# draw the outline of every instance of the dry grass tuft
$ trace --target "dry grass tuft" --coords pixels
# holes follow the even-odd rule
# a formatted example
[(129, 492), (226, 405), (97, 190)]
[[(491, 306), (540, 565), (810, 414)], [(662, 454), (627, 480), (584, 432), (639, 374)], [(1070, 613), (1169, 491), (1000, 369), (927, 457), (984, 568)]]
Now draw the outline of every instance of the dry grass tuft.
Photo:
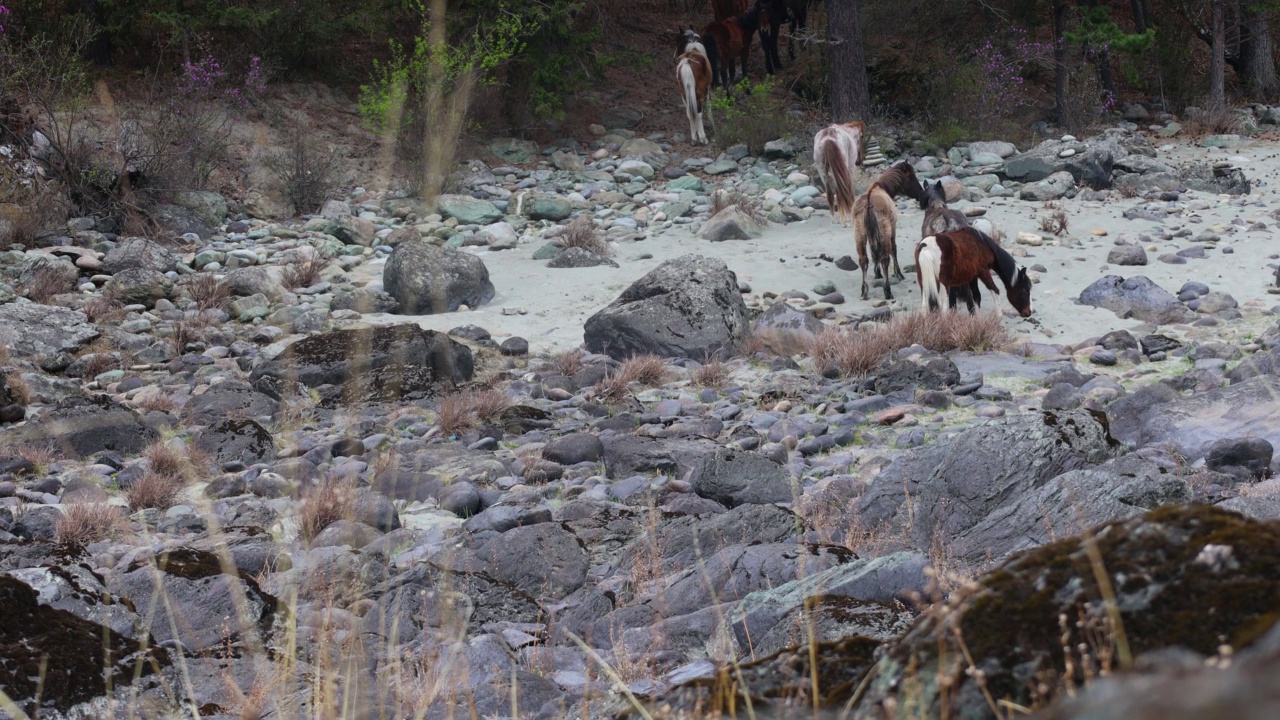
[(337, 480), (326, 482), (306, 495), (300, 503), (298, 534), (309, 542), (328, 526), (339, 520), (350, 519), (354, 516), (355, 498), (355, 486), (346, 481)]
[(30, 281), (21, 291), (24, 295), (34, 302), (42, 304), (48, 304), (56, 296), (64, 293), (68, 290), (62, 278), (57, 271), (46, 267), (42, 267), (35, 270)]
[(19, 447), (15, 454), (35, 466), (35, 474), (42, 474), (48, 471), (49, 466), (58, 460), (60, 456), (51, 445), (27, 445)]
[(281, 282), (289, 290), (311, 287), (318, 284), (322, 281), (322, 273), (327, 264), (326, 260), (313, 258), (305, 261), (288, 264), (284, 269)]
[(752, 332), (743, 342), (739, 348), (742, 353), (748, 356), (754, 356), (760, 354), (783, 357), (789, 357), (807, 353), (813, 335), (806, 331), (775, 328), (763, 328)]
[(589, 217), (580, 216), (568, 224), (554, 229), (547, 234), (547, 239), (555, 239), (565, 248), (578, 247), (604, 257), (613, 256), (613, 250)]
[(632, 357), (621, 364), (618, 372), (629, 382), (636, 382), (648, 387), (660, 386), (671, 379), (672, 372), (662, 357), (652, 354), (643, 354)]
[(123, 320), (126, 315), (123, 304), (113, 297), (104, 295), (85, 302), (82, 309), (88, 320), (93, 323), (115, 323)]
[(445, 435), (455, 435), (476, 425), (479, 421), (472, 395), (465, 391), (445, 395), (441, 398), (437, 412), (437, 425)]
[(83, 546), (95, 542), (111, 540), (129, 531), (129, 526), (125, 517), (118, 507), (104, 503), (74, 503), (63, 506), (63, 512), (55, 525), (55, 539), (59, 543)]
[(148, 396), (136, 406), (141, 410), (145, 412), (153, 412), (170, 413), (174, 411), (178, 406), (171, 396), (163, 394), (157, 394)]
[(619, 404), (630, 395), (629, 381), (618, 368), (609, 373), (595, 384), (593, 390), (595, 399), (606, 404)]
[(713, 359), (698, 366), (692, 373), (692, 379), (695, 384), (705, 387), (718, 388), (724, 385), (728, 377), (728, 371), (723, 362), (717, 359)]
[(711, 194), (712, 208), (711, 212), (712, 216), (731, 206), (736, 207), (740, 212), (760, 225), (765, 225), (769, 223), (767, 216), (758, 200), (737, 189), (731, 190), (719, 190)]
[(195, 273), (185, 282), (184, 287), (188, 295), (201, 311), (224, 308), (230, 300), (230, 292), (226, 284), (211, 273)]
[(988, 352), (1011, 344), (1014, 338), (1004, 326), (1000, 315), (993, 312), (948, 312), (931, 313), (913, 312), (895, 315), (889, 322), (852, 330), (845, 328), (828, 328), (811, 340), (808, 352), (819, 372), (833, 367), (843, 375), (864, 375), (872, 371), (897, 350), (914, 345), (938, 352), (961, 350)]
[(17, 404), (25, 406), (29, 405), (36, 399), (33, 391), (29, 384), (22, 378), (19, 372), (15, 371), (11, 371), (5, 375), (5, 386), (11, 399)]
[(1140, 195), (1139, 189), (1135, 185), (1127, 184), (1120, 184), (1113, 186), (1116, 192), (1121, 198), (1128, 199), (1138, 198)]
[(188, 466), (186, 459), (179, 453), (163, 442), (154, 442), (144, 450), (144, 454), (149, 470), (154, 473), (170, 477), (181, 477), (186, 473)]
[(1204, 109), (1188, 118), (1183, 125), (1185, 133), (1193, 137), (1220, 134), (1239, 134), (1244, 128), (1242, 115), (1225, 105), (1221, 107)]
[(584, 366), (582, 360), (584, 353), (581, 349), (576, 349), (558, 354), (554, 359), (555, 364), (560, 373), (566, 376), (571, 376), (582, 370)]
[(121, 368), (121, 359), (110, 353), (94, 353), (89, 358), (85, 366), (85, 377), (92, 378), (102, 373)]
[(490, 421), (499, 417), (512, 406), (513, 402), (503, 391), (496, 389), (487, 389), (471, 392), (471, 404), (476, 417), (481, 421)]
[(1049, 233), (1060, 236), (1066, 234), (1068, 230), (1069, 220), (1066, 212), (1059, 204), (1051, 202), (1045, 202), (1045, 208), (1050, 211), (1049, 214), (1041, 215), (1039, 221), (1039, 226), (1042, 232)]
[(184, 486), (184, 482), (181, 476), (164, 475), (149, 471), (131, 483), (125, 494), (131, 508), (135, 511), (152, 508), (163, 511), (168, 509), (176, 504)]
[(11, 245), (19, 245), (26, 249), (41, 247), (54, 234), (46, 231), (60, 224), (59, 217), (65, 218), (65, 213), (60, 206), (57, 195), (45, 188), (39, 188), (25, 198), (12, 200), (20, 209), (4, 218), (8, 222), (0, 223), (0, 249), (6, 249)]

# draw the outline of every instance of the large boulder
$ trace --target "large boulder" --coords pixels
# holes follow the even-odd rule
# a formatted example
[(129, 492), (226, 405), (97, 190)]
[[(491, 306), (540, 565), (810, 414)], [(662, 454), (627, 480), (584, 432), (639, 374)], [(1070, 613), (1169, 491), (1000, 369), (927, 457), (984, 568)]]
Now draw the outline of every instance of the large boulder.
[(176, 270), (178, 259), (169, 249), (154, 241), (139, 237), (127, 237), (118, 241), (115, 247), (108, 251), (102, 262), (102, 269), (105, 273), (114, 274), (131, 268), (143, 268), (163, 273)]
[(96, 325), (88, 322), (86, 316), (81, 312), (58, 306), (49, 306), (27, 302), (17, 302), (0, 305), (0, 346), (7, 348), (10, 354), (19, 357), (54, 356), (60, 353), (75, 353), (100, 336), (100, 332)]
[(213, 386), (199, 394), (193, 395), (182, 409), (182, 416), (186, 421), (200, 425), (211, 425), (226, 418), (253, 418), (273, 416), (279, 407), (277, 400), (258, 391), (246, 382), (235, 380), (228, 380)]
[(727, 507), (735, 507), (742, 504), (763, 504), (793, 501), (793, 491), (790, 474), (785, 468), (772, 460), (756, 453), (719, 449), (696, 460), (682, 477), (687, 477), (698, 495), (720, 503)]
[[(1259, 376), (1224, 387), (1213, 388), (1184, 398), (1168, 387), (1153, 399), (1164, 401), (1147, 403), (1123, 412), (1128, 419), (1117, 431), (1116, 438), (1139, 447), (1158, 445), (1170, 445), (1186, 458), (1193, 462), (1205, 456), (1218, 441), (1236, 438), (1258, 438), (1275, 445), (1280, 444), (1280, 405), (1275, 401), (1280, 395), (1280, 378), (1273, 376)], [(1111, 414), (1119, 414), (1116, 408), (1118, 401), (1107, 409)]]
[(739, 290), (736, 276), (722, 260), (694, 255), (685, 255), (665, 262), (631, 285), (613, 302), (588, 319), (584, 327), (585, 346), (591, 351), (622, 359), (645, 353), (702, 360), (720, 354), (732, 352), (745, 337), (748, 329), (748, 314)]
[(488, 225), (502, 219), (503, 213), (489, 201), (479, 199), (464, 195), (444, 194), (437, 199), (437, 207), (441, 215), (446, 218), (456, 218), (460, 224)]
[(103, 395), (73, 397), (60, 401), (40, 414), (39, 422), (30, 422), (0, 433), (0, 446), (14, 447), (35, 446), (51, 447), (55, 453), (65, 457), (83, 458), (105, 451), (113, 451), (123, 455), (136, 455), (159, 437), (156, 431), (143, 423), (135, 412)]
[(588, 556), (582, 543), (574, 534), (557, 523), (538, 523), (529, 526), (513, 528), (490, 540), (478, 553), (489, 563), (489, 573), (494, 579), (508, 583), (536, 597), (559, 600), (581, 587), (586, 580), (589, 566)]
[(220, 225), (227, 215), (227, 205), (225, 200), (219, 193), (208, 191), (183, 191), (174, 194), (173, 204), (189, 210), (204, 222), (213, 227)]
[(49, 294), (54, 294), (70, 292), (75, 288), (79, 275), (79, 270), (70, 260), (43, 253), (31, 253), (24, 260), (20, 267), (16, 283), (30, 292), (34, 290)]
[(989, 517), (1060, 474), (1104, 463), (1116, 452), (1116, 443), (1109, 434), (1105, 416), (1087, 411), (1072, 411), (1063, 413), (1035, 412), (1015, 415), (980, 424), (949, 438), (909, 451), (884, 468), (858, 501), (859, 520), (865, 528), (901, 529), (918, 549), (930, 549), (936, 535), (948, 539), (950, 549), (959, 556), (980, 559), (986, 550), (950, 540), (964, 536)]
[[(1005, 163), (1003, 174), (1007, 179), (1028, 183), (1041, 181), (1059, 172), (1069, 172), (1078, 185), (1100, 189), (1108, 186), (1115, 161), (1130, 153), (1114, 138), (1107, 137), (1088, 145), (1075, 141), (1046, 140), (1031, 150), (1008, 158)], [(1060, 157), (1067, 151), (1071, 151), (1067, 157)]]
[(383, 285), (386, 292), (399, 301), (399, 314), (431, 314), (456, 311), (463, 304), (475, 308), (492, 300), (496, 291), (489, 277), (488, 270), (480, 258), (461, 251), (440, 248), (422, 239), (411, 239), (397, 246), (388, 259), (383, 272)]
[(321, 392), (327, 403), (390, 402), (434, 397), (454, 384), (470, 380), (475, 370), (470, 349), (441, 333), (421, 329), (414, 324), (334, 331), (309, 337), (291, 344), (276, 358), (254, 369), (251, 375), (252, 380), (268, 377), (278, 381), (295, 381), (312, 388), (329, 387), (329, 393)]
[(154, 307), (156, 301), (169, 297), (173, 290), (173, 282), (165, 275), (157, 271), (145, 268), (135, 267), (118, 272), (104, 285), (104, 294), (126, 305), (137, 304), (144, 305), (149, 308)]
[(286, 291), (278, 277), (262, 267), (251, 266), (249, 267), (237, 268), (227, 273), (223, 281), (230, 295), (240, 297), (250, 297), (258, 294), (276, 301), (281, 299)]
[(1132, 317), (1148, 322), (1159, 324), (1177, 323), (1188, 319), (1190, 312), (1178, 299), (1145, 276), (1135, 276), (1127, 279), (1114, 275), (1108, 275), (1096, 281), (1083, 290), (1078, 299), (1078, 304), (1108, 309), (1123, 318)]
[(209, 455), (219, 466), (233, 462), (240, 462), (246, 465), (250, 465), (260, 462), (269, 462), (277, 458), (274, 440), (270, 432), (251, 419), (227, 418), (215, 423), (210, 427), (200, 432), (195, 441), (195, 445)]
[[(953, 717), (997, 718), (989, 697), (1028, 707), (1066, 697), (1064, 646), (1095, 656), (1097, 637), (1109, 645), (1122, 636), (1132, 657), (1185, 657), (1188, 651), (1207, 657), (1217, 655), (1226, 643), (1235, 655), (1260, 641), (1275, 622), (1275, 596), (1280, 590), (1280, 525), (1253, 521), (1232, 512), (1199, 505), (1177, 505), (1092, 529), (1091, 539), (1072, 536), (1021, 554), (984, 576), (958, 598), (927, 611), (905, 636), (888, 646), (871, 676), (848, 684), (830, 703), (848, 702), (857, 687), (866, 689), (855, 700), (850, 717), (859, 720), (882, 717), (885, 705), (909, 701), (935, 717), (945, 702)], [(1169, 717), (1162, 714), (1085, 714), (1073, 717)], [(1107, 597), (1114, 592), (1115, 622), (1109, 621)], [(1106, 588), (1099, 586), (1101, 576), (1111, 579)], [(1077, 673), (1081, 656), (1072, 653)]]
[(1181, 174), (1181, 178), (1188, 188), (1205, 193), (1236, 195), (1248, 195), (1251, 191), (1251, 184), (1240, 168), (1232, 167), (1213, 167), (1206, 165), (1193, 165), (1184, 169)]
[(731, 240), (743, 240), (759, 238), (762, 234), (762, 229), (757, 221), (746, 214), (735, 205), (731, 205), (710, 218), (704, 223), (698, 233), (699, 237), (715, 242)]

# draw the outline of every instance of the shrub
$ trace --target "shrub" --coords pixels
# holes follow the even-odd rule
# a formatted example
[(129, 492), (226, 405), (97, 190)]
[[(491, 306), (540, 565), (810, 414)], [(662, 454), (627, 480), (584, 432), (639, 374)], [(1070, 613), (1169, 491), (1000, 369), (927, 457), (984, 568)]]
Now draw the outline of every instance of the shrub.
[(554, 359), (555, 364), (560, 373), (566, 376), (571, 376), (582, 370), (584, 366), (582, 360), (584, 354), (581, 349), (576, 349), (558, 354)]
[(196, 305), (200, 311), (225, 308), (230, 299), (230, 293), (226, 283), (218, 279), (215, 275), (206, 272), (193, 274), (187, 278), (183, 286), (187, 294)]
[(289, 289), (309, 288), (318, 284), (323, 280), (322, 273), (328, 262), (322, 259), (315, 258), (298, 262), (294, 262), (285, 266), (282, 276), (282, 284)]
[(590, 218), (585, 216), (581, 216), (564, 226), (559, 226), (548, 233), (547, 238), (556, 240), (565, 248), (578, 247), (604, 257), (612, 256), (613, 251), (609, 243), (603, 238)]
[(629, 382), (636, 382), (649, 387), (660, 385), (670, 380), (671, 372), (663, 358), (653, 354), (641, 354), (633, 357), (625, 361), (617, 371)]
[(40, 267), (35, 269), (28, 284), (22, 290), (23, 294), (31, 300), (38, 303), (47, 304), (56, 296), (67, 291), (65, 279), (57, 270), (49, 267)]
[(283, 151), (266, 156), (263, 160), (264, 167), (275, 177), (281, 192), (291, 205), (295, 214), (305, 214), (317, 211), (336, 189), (341, 168), (341, 160), (336, 151), (327, 149), (306, 129), (295, 126)]
[(471, 392), (471, 403), (475, 416), (482, 421), (490, 421), (501, 416), (513, 404), (511, 400), (503, 391), (496, 389), (488, 389)]
[(440, 399), (437, 415), (437, 425), (445, 435), (454, 435), (475, 426), (479, 419), (475, 410), (473, 398), (470, 393), (464, 391), (446, 395)]
[(692, 373), (693, 382), (701, 386), (715, 388), (719, 388), (727, 381), (728, 371), (723, 362), (717, 359), (706, 362), (698, 366)]
[(962, 310), (958, 312), (913, 312), (898, 314), (885, 323), (853, 329), (838, 327), (829, 327), (811, 339), (808, 350), (816, 369), (820, 372), (832, 367), (843, 375), (864, 375), (872, 371), (897, 350), (915, 345), (937, 352), (956, 350), (985, 352), (1009, 345), (1013, 339), (998, 313), (988, 311), (971, 314)]
[(120, 509), (106, 503), (73, 503), (62, 506), (63, 511), (55, 526), (55, 538), (58, 543), (84, 546), (91, 543), (114, 539), (129, 530), (129, 524)]
[(798, 132), (800, 125), (796, 118), (790, 114), (786, 106), (786, 90), (778, 86), (778, 81), (775, 75), (757, 83), (745, 78), (736, 85), (732, 96), (726, 93), (713, 93), (707, 104), (708, 112), (713, 118), (713, 128), (717, 144), (723, 149), (735, 144), (745, 143), (753, 154), (761, 154), (765, 143)]
[(339, 520), (350, 519), (354, 516), (355, 487), (346, 481), (330, 480), (305, 495), (300, 503), (298, 532), (301, 537), (309, 542), (328, 526)]
[(187, 469), (186, 461), (182, 455), (164, 442), (154, 442), (145, 449), (144, 454), (149, 469), (152, 473), (172, 477), (180, 477), (184, 475)]
[(183, 479), (179, 476), (160, 474), (149, 470), (131, 483), (124, 494), (132, 510), (153, 509), (164, 511), (175, 505), (184, 487)]

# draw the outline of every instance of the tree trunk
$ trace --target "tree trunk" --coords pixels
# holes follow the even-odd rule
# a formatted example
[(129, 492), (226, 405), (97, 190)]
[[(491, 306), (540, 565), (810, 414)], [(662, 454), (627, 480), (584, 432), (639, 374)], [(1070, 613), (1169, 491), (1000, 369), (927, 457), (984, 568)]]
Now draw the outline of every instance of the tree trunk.
[(1268, 19), (1265, 12), (1254, 7), (1254, 0), (1240, 0), (1239, 7), (1241, 22), (1241, 70), (1246, 90), (1252, 99), (1271, 103), (1280, 92), (1280, 86), (1273, 54), (1273, 46)]
[(1225, 0), (1211, 0), (1212, 19), (1211, 34), (1210, 80), (1209, 101), (1209, 110), (1221, 110), (1225, 108), (1225, 43), (1226, 37), (1224, 12)]
[(1072, 121), (1071, 114), (1067, 98), (1068, 77), (1067, 56), (1067, 47), (1064, 35), (1068, 6), (1066, 0), (1054, 0), (1053, 11), (1054, 54), (1055, 74), (1055, 100), (1057, 107), (1059, 123), (1065, 127), (1069, 127)]
[(1134, 18), (1136, 32), (1140, 34), (1145, 32), (1147, 28), (1147, 19), (1144, 6), (1142, 0), (1131, 0), (1132, 10)]
[(863, 41), (860, 25), (860, 0), (831, 0), (828, 4), (829, 81), (829, 95), (832, 119), (839, 123), (868, 118), (870, 105)]

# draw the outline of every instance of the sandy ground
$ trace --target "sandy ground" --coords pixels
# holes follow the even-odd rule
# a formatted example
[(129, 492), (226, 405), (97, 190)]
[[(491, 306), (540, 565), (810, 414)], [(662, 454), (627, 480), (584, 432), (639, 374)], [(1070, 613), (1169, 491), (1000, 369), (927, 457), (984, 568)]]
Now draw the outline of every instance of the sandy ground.
[[(1026, 267), (1044, 267), (1033, 291), (1034, 322), (1017, 317), (1003, 296), (993, 297), (984, 289), (983, 308), (1000, 307), (1010, 330), (1032, 342), (1076, 343), (1115, 329), (1150, 330), (1143, 323), (1073, 302), (1082, 290), (1103, 275), (1145, 275), (1173, 294), (1189, 279), (1231, 294), (1243, 305), (1250, 301), (1268, 308), (1279, 300), (1268, 293), (1280, 247), (1276, 234), (1277, 222), (1269, 214), (1276, 206), (1275, 189), (1280, 187), (1280, 142), (1256, 140), (1232, 151), (1208, 150), (1184, 141), (1162, 149), (1157, 160), (1174, 165), (1230, 159), (1254, 182), (1253, 194), (1244, 200), (1201, 193), (1184, 194), (1184, 203), (1192, 208), (1159, 222), (1124, 219), (1121, 213), (1143, 201), (1117, 198), (1107, 203), (1062, 200), (1070, 220), (1066, 239), (1046, 235), (1044, 246), (1019, 246), (1014, 239), (1021, 230), (1038, 233), (1042, 203), (991, 197), (977, 204), (989, 209), (986, 215), (1005, 236), (1005, 243)], [(498, 252), (470, 249), (484, 260), (497, 293), (492, 303), (473, 310), (432, 316), (366, 315), (365, 320), (378, 324), (415, 321), (425, 328), (444, 331), (467, 323), (487, 328), (498, 341), (515, 334), (528, 339), (532, 352), (555, 352), (580, 346), (584, 321), (637, 279), (667, 259), (690, 253), (719, 257), (756, 293), (800, 290), (817, 299), (811, 288), (823, 280), (831, 280), (847, 300), (837, 311), (861, 316), (883, 299), (873, 286), (869, 301), (859, 300), (861, 271), (844, 272), (819, 256), (855, 255), (851, 230), (838, 226), (826, 211), (819, 211), (806, 221), (769, 227), (760, 239), (714, 243), (694, 237), (686, 225), (651, 233), (647, 240), (616, 246), (617, 268), (551, 269), (530, 257), (541, 241)], [(898, 246), (907, 281), (894, 286), (897, 308), (918, 309), (921, 298), (910, 267), (914, 244), (919, 238), (922, 211), (905, 202), (899, 203)], [(1135, 241), (1143, 234), (1151, 236), (1146, 267), (1108, 266), (1106, 256), (1118, 237)], [(1183, 266), (1159, 262), (1156, 257), (1194, 245), (1193, 237), (1211, 229), (1224, 239), (1202, 259), (1189, 259)], [(358, 269), (359, 278), (380, 285), (382, 260)], [(1188, 227), (1194, 235), (1167, 241), (1157, 238)], [(1255, 220), (1265, 222), (1267, 231), (1245, 231)], [(1224, 234), (1237, 217), (1246, 223)], [(951, 206), (962, 210), (974, 204), (962, 201)], [(503, 314), (521, 308), (528, 314)]]

